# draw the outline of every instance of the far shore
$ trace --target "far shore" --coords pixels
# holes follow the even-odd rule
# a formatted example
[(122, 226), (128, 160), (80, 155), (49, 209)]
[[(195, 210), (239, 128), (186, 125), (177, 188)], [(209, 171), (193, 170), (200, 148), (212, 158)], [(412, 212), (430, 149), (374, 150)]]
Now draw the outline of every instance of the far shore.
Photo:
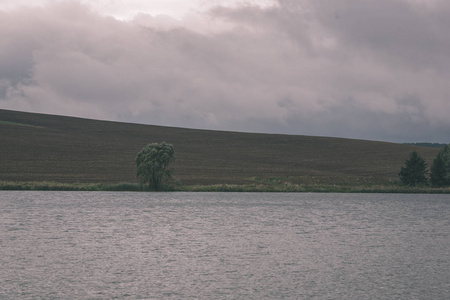
[[(362, 186), (338, 185), (303, 185), (291, 184), (269, 185), (260, 184), (238, 185), (229, 184), (209, 185), (195, 185), (168, 187), (160, 192), (285, 192), (308, 193), (413, 193), (436, 194), (450, 194), (450, 187), (441, 188), (437, 188), (426, 186), (414, 187), (404, 186), (396, 183), (387, 185), (366, 185)], [(107, 184), (101, 183), (97, 184), (89, 183), (68, 183), (46, 182), (14, 182), (4, 181), (0, 183), (0, 190), (29, 191), (91, 191), (144, 192), (153, 192), (136, 183), (127, 183)]]

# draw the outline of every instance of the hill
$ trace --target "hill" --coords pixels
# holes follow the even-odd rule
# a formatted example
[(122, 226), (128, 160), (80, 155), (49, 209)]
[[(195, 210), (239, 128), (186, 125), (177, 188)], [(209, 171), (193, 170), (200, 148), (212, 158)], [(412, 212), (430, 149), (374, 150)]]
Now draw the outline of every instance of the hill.
[(407, 143), (405, 144), (412, 145), (413, 145), (425, 147), (442, 148), (443, 148), (448, 144), (438, 143), (430, 143), (422, 142), (420, 143)]
[(176, 157), (174, 176), (184, 185), (245, 184), (260, 182), (264, 183), (280, 181), (296, 184), (386, 184), (398, 180), (398, 173), (411, 151), (416, 150), (427, 160), (430, 165), (439, 149), (402, 144), (338, 138), (289, 135), (230, 132), (176, 128), (95, 120), (79, 118), (4, 110), (0, 110), (0, 181), (47, 181), (65, 183), (104, 183), (137, 182), (135, 174), (135, 155), (148, 143), (165, 141), (174, 145)]

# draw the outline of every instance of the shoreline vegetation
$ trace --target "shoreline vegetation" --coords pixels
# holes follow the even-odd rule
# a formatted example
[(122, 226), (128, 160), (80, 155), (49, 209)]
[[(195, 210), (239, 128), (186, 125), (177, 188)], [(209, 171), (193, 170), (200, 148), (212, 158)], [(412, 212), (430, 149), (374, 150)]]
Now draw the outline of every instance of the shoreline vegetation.
[[(412, 187), (394, 183), (387, 185), (354, 185), (318, 184), (304, 184), (306, 185), (285, 183), (279, 184), (257, 184), (243, 184), (245, 185), (229, 184), (199, 185), (168, 187), (157, 192), (246, 192), (311, 193), (400, 193), (411, 194), (415, 193), (428, 194), (450, 194), (450, 187), (438, 188), (427, 186)], [(156, 192), (136, 183), (125, 183), (109, 184), (101, 183), (97, 184), (91, 183), (68, 183), (46, 182), (18, 182), (2, 181), (0, 184), (0, 191), (101, 191), (132, 192)]]

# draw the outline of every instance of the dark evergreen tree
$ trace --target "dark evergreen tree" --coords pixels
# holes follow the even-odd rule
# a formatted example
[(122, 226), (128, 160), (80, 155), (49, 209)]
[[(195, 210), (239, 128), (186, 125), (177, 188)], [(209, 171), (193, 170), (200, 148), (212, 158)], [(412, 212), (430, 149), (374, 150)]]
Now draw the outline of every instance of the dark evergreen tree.
[(430, 177), (432, 185), (438, 187), (450, 186), (450, 144), (441, 149), (439, 152), (433, 162), (431, 168), (431, 172)]
[(400, 178), (403, 184), (411, 186), (414, 186), (427, 184), (428, 181), (427, 176), (428, 173), (427, 168), (427, 164), (423, 158), (415, 151), (413, 151), (405, 163), (405, 167), (402, 167), (399, 173)]

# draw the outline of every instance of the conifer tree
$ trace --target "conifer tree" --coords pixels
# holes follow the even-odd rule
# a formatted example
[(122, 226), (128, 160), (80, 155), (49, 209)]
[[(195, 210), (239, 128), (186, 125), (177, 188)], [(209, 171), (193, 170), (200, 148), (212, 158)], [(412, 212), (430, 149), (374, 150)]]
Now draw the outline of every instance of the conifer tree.
[(431, 172), (430, 177), (432, 185), (438, 187), (450, 186), (450, 144), (441, 149), (439, 152), (433, 162), (431, 168)]
[(428, 173), (427, 168), (427, 164), (423, 158), (415, 151), (413, 151), (405, 163), (405, 167), (402, 167), (399, 173), (400, 178), (403, 184), (411, 186), (414, 186), (427, 184), (428, 181), (427, 176)]

